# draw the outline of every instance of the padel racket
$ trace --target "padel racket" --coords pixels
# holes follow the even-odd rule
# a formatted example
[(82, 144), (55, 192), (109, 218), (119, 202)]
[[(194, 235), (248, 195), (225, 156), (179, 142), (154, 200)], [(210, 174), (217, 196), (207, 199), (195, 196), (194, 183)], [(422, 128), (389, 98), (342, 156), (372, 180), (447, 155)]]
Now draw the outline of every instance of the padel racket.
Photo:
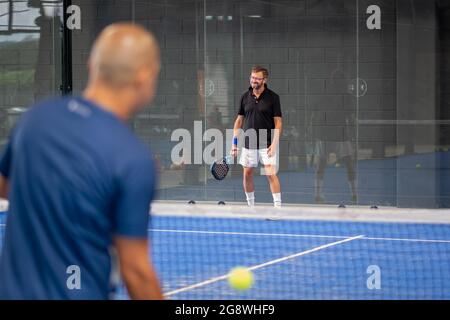
[(229, 165), (231, 162), (231, 156), (226, 156), (224, 157), (219, 159), (214, 162), (211, 166), (211, 173), (216, 180), (222, 180), (225, 178), (229, 171)]

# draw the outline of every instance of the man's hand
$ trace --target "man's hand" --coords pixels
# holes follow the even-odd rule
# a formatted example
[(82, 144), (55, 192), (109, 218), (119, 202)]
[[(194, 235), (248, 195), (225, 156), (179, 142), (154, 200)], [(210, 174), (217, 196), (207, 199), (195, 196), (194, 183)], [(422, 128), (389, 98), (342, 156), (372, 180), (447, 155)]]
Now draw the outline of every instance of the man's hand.
[(238, 150), (237, 145), (233, 145), (231, 149), (230, 154), (231, 156), (236, 157), (238, 154)]
[(114, 240), (115, 247), (118, 255), (122, 277), (132, 299), (152, 299), (160, 300), (164, 298), (162, 292), (154, 267), (150, 260), (149, 249), (149, 245), (147, 239), (139, 239), (127, 238), (116, 236)]
[(272, 157), (276, 155), (277, 147), (277, 145), (273, 144), (270, 146), (269, 147), (267, 151), (268, 157)]

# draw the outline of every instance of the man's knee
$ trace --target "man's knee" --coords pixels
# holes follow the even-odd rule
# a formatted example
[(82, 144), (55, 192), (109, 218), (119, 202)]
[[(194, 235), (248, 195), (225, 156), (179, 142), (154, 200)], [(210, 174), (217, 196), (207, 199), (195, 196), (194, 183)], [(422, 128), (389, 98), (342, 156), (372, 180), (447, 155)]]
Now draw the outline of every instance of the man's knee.
[(272, 169), (274, 168), (270, 168), (265, 170), (265, 174), (266, 176), (269, 181), (273, 181), (277, 180), (277, 175), (275, 170)]
[(273, 165), (268, 165), (264, 167), (264, 172), (262, 173), (268, 177), (268, 179), (276, 178), (277, 171), (277, 167)]
[(244, 179), (252, 178), (253, 176), (253, 170), (251, 169), (244, 169)]

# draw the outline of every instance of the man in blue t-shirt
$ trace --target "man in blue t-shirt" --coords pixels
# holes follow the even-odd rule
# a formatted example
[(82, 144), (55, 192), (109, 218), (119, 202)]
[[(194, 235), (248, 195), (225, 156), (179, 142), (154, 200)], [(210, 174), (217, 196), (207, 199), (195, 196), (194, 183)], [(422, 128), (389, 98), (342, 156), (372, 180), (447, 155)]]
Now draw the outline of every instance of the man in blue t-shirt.
[(116, 258), (123, 280), (132, 299), (162, 299), (163, 295), (149, 255), (148, 229), (149, 209), (155, 190), (155, 170), (150, 152), (137, 138), (124, 122), (153, 98), (160, 67), (159, 49), (155, 38), (143, 28), (135, 25), (122, 23), (108, 26), (95, 42), (89, 60), (89, 83), (81, 97), (58, 98), (38, 104), (25, 113), (14, 128), (9, 142), (0, 160), (0, 196), (8, 198), (10, 203), (3, 249), (0, 258), (0, 299), (110, 299), (115, 286), (113, 282)]

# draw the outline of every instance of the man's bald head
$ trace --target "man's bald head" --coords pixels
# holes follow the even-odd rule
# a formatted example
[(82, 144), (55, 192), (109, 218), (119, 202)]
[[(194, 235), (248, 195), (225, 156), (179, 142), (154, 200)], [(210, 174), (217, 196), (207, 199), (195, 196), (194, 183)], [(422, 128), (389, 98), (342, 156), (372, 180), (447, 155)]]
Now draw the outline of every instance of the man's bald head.
[(154, 37), (146, 30), (142, 27), (133, 24), (123, 23), (119, 23), (110, 25), (103, 30), (95, 42), (90, 55), (90, 77), (98, 77), (103, 83), (112, 87), (119, 87), (126, 86), (132, 83), (140, 70), (145, 69), (154, 72), (159, 72), (160, 63), (159, 50), (158, 45)]

